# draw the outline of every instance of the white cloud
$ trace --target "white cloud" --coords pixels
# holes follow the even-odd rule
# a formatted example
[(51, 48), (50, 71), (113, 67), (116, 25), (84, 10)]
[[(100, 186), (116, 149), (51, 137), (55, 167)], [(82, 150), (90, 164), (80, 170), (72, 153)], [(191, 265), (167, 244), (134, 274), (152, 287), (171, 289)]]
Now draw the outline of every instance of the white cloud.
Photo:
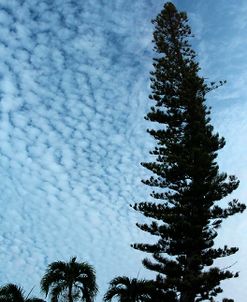
[(58, 259), (65, 260), (74, 255), (95, 265), (102, 296), (110, 279), (119, 274), (136, 274), (140, 266), (142, 255), (131, 249), (128, 245), (141, 237), (135, 226), (136, 216), (128, 205), (142, 196), (140, 181), (141, 168), (137, 165), (145, 156), (146, 143), (139, 138), (145, 131), (143, 116), (147, 106), (145, 101), (148, 82), (148, 68), (151, 57), (149, 48), (151, 28), (149, 21), (158, 4), (146, 1), (128, 2), (124, 1), (102, 2), (87, 1), (75, 3), (56, 0), (53, 4), (45, 1), (25, 1), (22, 5), (15, 0), (2, 2), (0, 6), (0, 52), (2, 60), (0, 64), (0, 94), (1, 98), (0, 145), (1, 232), (0, 261), (5, 264), (0, 269), (0, 283), (15, 282), (23, 285), (27, 290), (34, 285), (38, 294), (38, 283), (47, 264)]

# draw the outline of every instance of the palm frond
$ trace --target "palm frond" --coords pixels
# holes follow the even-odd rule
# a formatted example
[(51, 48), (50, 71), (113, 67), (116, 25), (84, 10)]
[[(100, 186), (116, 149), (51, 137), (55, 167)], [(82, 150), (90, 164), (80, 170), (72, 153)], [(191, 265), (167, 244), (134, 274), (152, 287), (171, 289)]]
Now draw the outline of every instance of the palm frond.
[(64, 273), (60, 272), (57, 270), (55, 271), (47, 271), (41, 280), (40, 285), (42, 293), (43, 292), (47, 295), (49, 291), (50, 287), (52, 287), (53, 284), (60, 283), (63, 281), (65, 281), (66, 282)]
[(129, 286), (131, 282), (131, 279), (125, 276), (119, 276), (117, 277), (116, 277), (110, 281), (110, 286), (116, 286), (120, 285), (120, 286), (124, 285), (125, 286)]
[(76, 262), (76, 257), (72, 257), (68, 263), (61, 261), (54, 262), (49, 265), (41, 281), (41, 289), (47, 296), (50, 291), (51, 302), (57, 302), (59, 295), (62, 295), (68, 288), (72, 286), (72, 290), (80, 287), (81, 295), (77, 294), (73, 296), (74, 301), (78, 300), (81, 296), (83, 301), (92, 301), (98, 290), (96, 282), (95, 271), (94, 267), (86, 262)]
[(126, 292), (123, 288), (115, 287), (110, 287), (107, 291), (103, 298), (104, 301), (106, 302), (111, 301), (114, 297), (118, 297), (119, 298), (119, 302), (125, 295), (126, 297)]
[(10, 301), (13, 300), (11, 301), (19, 302), (23, 302), (24, 300), (24, 292), (22, 288), (19, 286), (11, 283), (1, 287), (0, 290), (0, 294), (2, 301), (5, 299), (4, 297)]
[[(97, 283), (96, 285), (96, 280), (95, 276), (87, 276), (83, 277), (80, 277), (76, 278), (74, 285), (75, 286), (79, 285), (80, 288), (87, 288), (87, 289), (91, 295), (92, 294), (94, 296), (97, 294), (98, 290)], [(80, 286), (81, 285), (83, 286)]]
[(50, 272), (54, 273), (56, 272), (62, 274), (66, 272), (67, 270), (67, 265), (69, 264), (63, 261), (57, 261), (55, 262), (54, 262), (48, 265), (48, 267), (46, 271), (46, 273), (52, 273)]
[(66, 286), (65, 285), (61, 285), (57, 284), (56, 286), (52, 287), (52, 289), (50, 291), (51, 302), (58, 302), (58, 300), (59, 296), (63, 294), (63, 293), (66, 288)]
[(109, 288), (104, 297), (104, 301), (111, 301), (114, 297), (118, 297), (119, 302), (131, 301), (132, 302), (147, 301), (148, 298), (150, 298), (151, 293), (153, 289), (153, 282), (148, 280), (143, 279), (139, 280), (135, 278), (132, 279), (125, 276), (119, 276), (110, 281), (109, 286)]

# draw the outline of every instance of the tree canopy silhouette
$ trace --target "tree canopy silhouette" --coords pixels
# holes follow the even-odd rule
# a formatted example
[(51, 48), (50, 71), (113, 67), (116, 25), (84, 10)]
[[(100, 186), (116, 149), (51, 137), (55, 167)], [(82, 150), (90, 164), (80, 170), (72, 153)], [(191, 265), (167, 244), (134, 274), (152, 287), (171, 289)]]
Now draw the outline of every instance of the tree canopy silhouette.
[(238, 247), (228, 247), (218, 248), (214, 247), (214, 241), (218, 234), (218, 230), (225, 218), (244, 211), (245, 205), (235, 199), (228, 201), (228, 205), (222, 207), (218, 202), (225, 198), (238, 187), (239, 182), (235, 176), (220, 172), (216, 159), (218, 151), (224, 147), (226, 141), (213, 131), (213, 127), (210, 123), (210, 110), (205, 103), (205, 97), (207, 93), (223, 84), (207, 84), (204, 78), (199, 75), (200, 67), (196, 60), (196, 55), (190, 44), (191, 33), (186, 12), (178, 12), (176, 7), (169, 1), (161, 12), (153, 22), (155, 29), (153, 35), (154, 39), (156, 56), (153, 63), (154, 69), (151, 73), (151, 85), (152, 93), (149, 98), (154, 103), (145, 119), (156, 124), (148, 131), (156, 142), (154, 150), (150, 152), (153, 160), (141, 164), (152, 172), (152, 176), (142, 182), (156, 189), (150, 194), (155, 200), (151, 202), (147, 201), (134, 204), (133, 208), (152, 220), (150, 223), (136, 224), (140, 229), (158, 237), (158, 241), (154, 244), (136, 243), (133, 247), (144, 252), (151, 253), (154, 260), (146, 258), (142, 261), (146, 268), (157, 272), (157, 285), (169, 299), (164, 301), (197, 302), (206, 300), (215, 301), (214, 297), (222, 291), (220, 284), (222, 280), (237, 277), (239, 274), (214, 266), (215, 259), (232, 255), (237, 252)]
[(41, 289), (46, 295), (50, 294), (51, 300), (53, 302), (58, 302), (60, 298), (72, 302), (79, 301), (92, 302), (97, 292), (96, 277), (94, 268), (89, 264), (85, 262), (77, 262), (74, 256), (68, 263), (61, 261), (54, 262), (49, 265), (44, 276), (41, 281)]
[(25, 295), (24, 290), (19, 286), (15, 284), (10, 283), (0, 287), (0, 302), (45, 302), (44, 300), (34, 297), (29, 297), (29, 293), (28, 295)]
[(120, 276), (115, 278), (110, 282), (110, 284), (109, 288), (107, 291), (104, 297), (104, 301), (107, 302), (112, 301), (112, 299), (117, 298), (119, 302), (136, 302), (149, 301), (148, 299), (150, 296), (151, 291), (152, 287), (152, 283), (150, 281), (144, 280), (139, 280), (135, 278), (132, 279), (125, 276)]

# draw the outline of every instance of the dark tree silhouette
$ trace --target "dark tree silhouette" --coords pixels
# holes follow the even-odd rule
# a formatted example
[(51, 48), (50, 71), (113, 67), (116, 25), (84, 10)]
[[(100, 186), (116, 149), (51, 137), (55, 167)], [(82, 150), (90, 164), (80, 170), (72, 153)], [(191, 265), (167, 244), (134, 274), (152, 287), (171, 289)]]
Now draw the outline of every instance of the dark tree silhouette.
[(6, 285), (5, 285), (0, 288), (0, 302), (45, 302), (44, 300), (37, 298), (33, 297), (29, 297), (29, 295), (26, 296), (22, 287), (16, 286), (18, 285), (12, 284), (11, 283)]
[(204, 78), (198, 74), (200, 68), (195, 59), (196, 55), (190, 44), (191, 30), (189, 26), (186, 13), (178, 11), (172, 3), (167, 2), (161, 12), (153, 22), (155, 26), (154, 37), (156, 57), (153, 64), (154, 70), (151, 74), (151, 86), (152, 92), (150, 98), (154, 105), (146, 116), (147, 120), (156, 123), (154, 127), (147, 131), (155, 138), (157, 145), (151, 153), (153, 161), (141, 164), (154, 174), (148, 179), (142, 182), (147, 185), (158, 188), (150, 195), (157, 201), (136, 203), (133, 208), (152, 220), (149, 224), (136, 224), (140, 229), (158, 237), (157, 244), (133, 244), (134, 248), (152, 254), (154, 260), (144, 259), (143, 263), (146, 268), (157, 272), (157, 285), (168, 298), (161, 301), (199, 302), (207, 300), (214, 301), (214, 297), (222, 291), (220, 284), (222, 280), (237, 277), (239, 274), (213, 266), (215, 259), (232, 255), (238, 251), (237, 247), (214, 248), (214, 241), (223, 220), (227, 217), (244, 211), (245, 205), (235, 200), (229, 201), (227, 207), (223, 208), (217, 203), (225, 198), (237, 188), (239, 183), (235, 176), (229, 176), (225, 173), (220, 173), (216, 160), (218, 150), (224, 147), (225, 140), (213, 131), (213, 127), (210, 123), (210, 111), (205, 104), (205, 97), (207, 93), (223, 84), (206, 83)]
[(52, 302), (56, 302), (60, 300), (71, 302), (79, 301), (92, 302), (97, 292), (96, 277), (94, 268), (86, 262), (76, 262), (76, 257), (73, 257), (68, 263), (61, 261), (54, 262), (49, 265), (44, 276), (41, 281), (41, 289), (47, 296), (49, 292)]
[(109, 288), (104, 297), (104, 301), (107, 302), (112, 301), (112, 299), (117, 298), (119, 302), (140, 302), (149, 301), (150, 293), (152, 288), (152, 284), (150, 281), (144, 280), (139, 280), (135, 278), (132, 279), (125, 276), (120, 276), (122, 277), (117, 277), (113, 279), (110, 283), (110, 284)]

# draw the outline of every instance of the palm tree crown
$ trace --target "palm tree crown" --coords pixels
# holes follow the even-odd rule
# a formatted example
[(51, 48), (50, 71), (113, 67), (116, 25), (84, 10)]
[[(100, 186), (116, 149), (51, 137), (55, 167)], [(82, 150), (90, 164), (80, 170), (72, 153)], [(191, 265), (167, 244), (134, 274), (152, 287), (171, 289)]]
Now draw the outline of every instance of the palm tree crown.
[(34, 297), (29, 298), (29, 294), (25, 297), (24, 289), (23, 291), (22, 287), (10, 283), (0, 288), (0, 302), (46, 302), (43, 300), (38, 298), (34, 298)]
[(150, 281), (144, 280), (139, 280), (135, 278), (132, 279), (125, 276), (121, 276), (113, 279), (110, 283), (109, 289), (108, 290), (104, 296), (104, 300), (105, 302), (112, 301), (113, 298), (118, 298), (118, 302), (137, 302), (148, 301), (151, 292), (152, 284)]
[(50, 264), (47, 269), (46, 272), (41, 281), (41, 289), (46, 295), (50, 294), (51, 302), (57, 302), (60, 298), (64, 301), (73, 302), (79, 300), (87, 302), (92, 302), (97, 292), (96, 277), (94, 268), (89, 264), (85, 262), (76, 262), (76, 257), (74, 257), (68, 262), (58, 261)]

